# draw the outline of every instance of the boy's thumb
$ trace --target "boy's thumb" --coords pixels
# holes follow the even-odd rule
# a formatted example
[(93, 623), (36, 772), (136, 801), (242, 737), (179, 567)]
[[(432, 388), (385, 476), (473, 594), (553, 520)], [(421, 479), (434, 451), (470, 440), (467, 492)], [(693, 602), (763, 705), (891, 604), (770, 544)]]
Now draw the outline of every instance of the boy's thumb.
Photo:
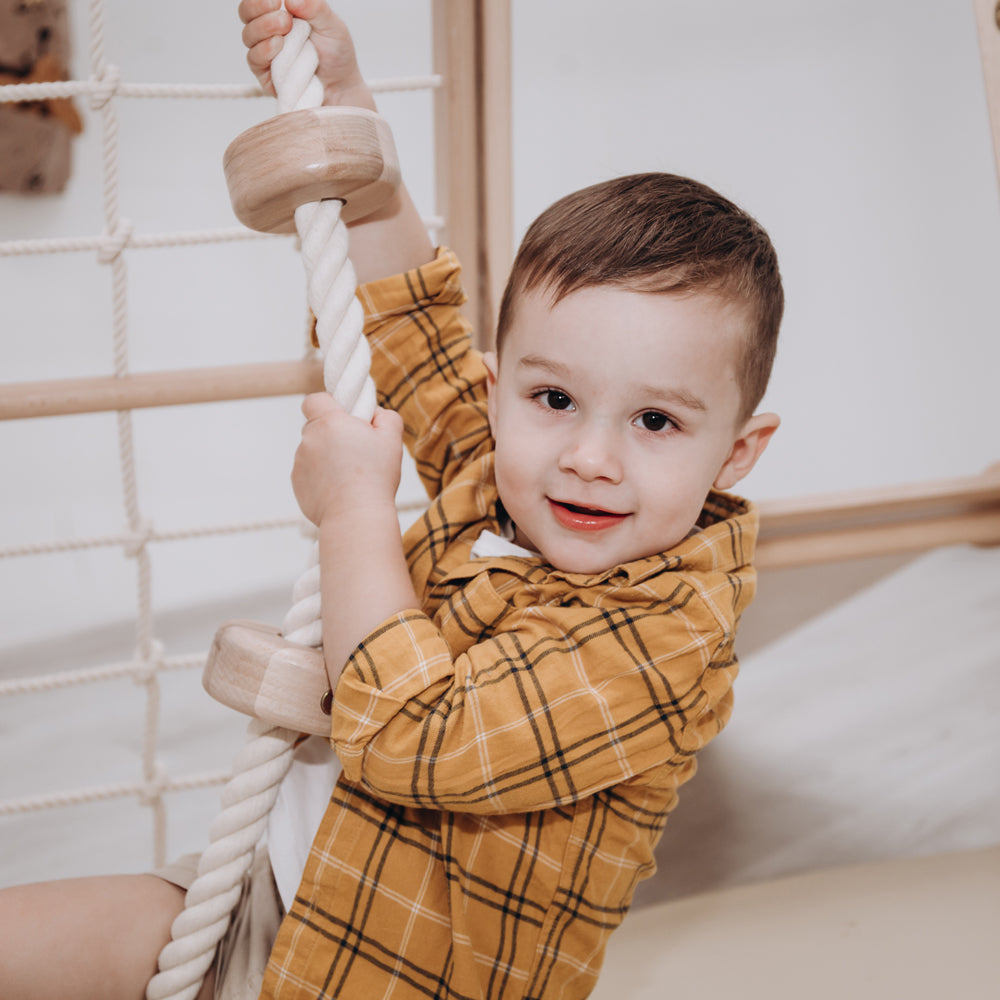
[(401, 416), (394, 411), (380, 407), (376, 407), (372, 421), (372, 426), (377, 430), (391, 432), (401, 435), (403, 428), (403, 421)]

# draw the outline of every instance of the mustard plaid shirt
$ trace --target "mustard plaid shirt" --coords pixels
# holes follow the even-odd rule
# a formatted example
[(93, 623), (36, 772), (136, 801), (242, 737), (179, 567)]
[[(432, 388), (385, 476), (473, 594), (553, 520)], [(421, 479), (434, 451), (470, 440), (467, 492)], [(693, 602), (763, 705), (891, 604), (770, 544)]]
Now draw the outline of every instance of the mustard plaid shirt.
[(732, 642), (737, 618), (752, 597), (756, 514), (745, 501), (721, 493), (709, 496), (696, 534), (672, 550), (591, 575), (559, 572), (536, 557), (469, 558), (481, 530), (500, 532), (491, 440), (485, 413), (485, 369), (457, 309), (463, 298), (455, 256), (443, 250), (431, 265), (360, 289), (381, 403), (403, 415), (408, 446), (433, 502), (403, 538), (421, 608), (385, 620), (354, 652), (336, 689), (331, 738), (344, 769), (310, 853), (300, 889), (273, 948), (262, 997), (375, 999), (585, 998), (594, 986), (608, 937), (625, 915), (638, 881), (654, 872), (654, 850), (681, 784), (694, 774), (696, 751), (719, 732), (730, 715), (736, 664)]

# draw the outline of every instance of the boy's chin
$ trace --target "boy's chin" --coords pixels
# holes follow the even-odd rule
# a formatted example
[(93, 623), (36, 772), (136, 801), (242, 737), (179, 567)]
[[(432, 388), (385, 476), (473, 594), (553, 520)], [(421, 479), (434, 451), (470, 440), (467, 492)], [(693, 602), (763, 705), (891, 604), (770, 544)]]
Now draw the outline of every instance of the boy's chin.
[(608, 571), (625, 562), (631, 561), (631, 558), (618, 558), (618, 553), (578, 552), (568, 551), (566, 546), (551, 546), (551, 556), (546, 553), (544, 549), (540, 550), (544, 559), (561, 572), (579, 575), (599, 575)]
[(588, 551), (586, 546), (575, 547), (555, 543), (540, 548), (534, 547), (550, 565), (561, 572), (585, 575), (599, 575), (622, 565), (662, 554), (679, 545), (698, 531), (697, 527), (693, 526), (679, 537), (674, 537), (658, 539), (645, 547), (595, 547)]

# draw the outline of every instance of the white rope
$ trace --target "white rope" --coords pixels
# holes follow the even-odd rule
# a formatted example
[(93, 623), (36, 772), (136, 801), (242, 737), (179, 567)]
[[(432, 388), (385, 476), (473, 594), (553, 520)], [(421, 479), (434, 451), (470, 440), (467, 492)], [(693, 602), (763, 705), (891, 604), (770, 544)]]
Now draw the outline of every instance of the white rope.
[[(228, 804), (210, 831), (211, 846), (200, 861), (198, 877), (188, 891), (185, 909), (171, 927), (172, 940), (158, 958), (160, 971), (147, 987), (147, 1000), (193, 1000), (229, 923), (229, 919), (281, 783), (291, 763), (295, 732), (268, 727), (254, 720), (248, 732), (247, 757), (261, 762), (238, 771), (223, 797)], [(376, 405), (375, 387), (370, 375), (370, 352), (363, 334), (363, 310), (356, 296), (356, 277), (348, 256), (348, 236), (339, 201), (333, 199), (299, 206), (294, 215), (306, 274), (307, 297), (316, 321), (316, 333), (324, 363), (324, 386), (343, 407), (357, 417), (371, 421)], [(279, 113), (321, 106), (324, 88), (315, 73), (319, 61), (308, 23), (296, 18), (271, 69), (278, 99)], [(287, 640), (314, 647), (322, 644), (318, 543), (311, 549), (309, 565), (293, 589), (293, 603), (282, 625)]]
[(164, 672), (194, 669), (205, 666), (206, 653), (169, 657), (158, 656), (152, 660), (145, 661), (136, 659), (124, 662), (108, 664), (95, 667), (59, 672), (38, 677), (18, 678), (0, 682), (0, 697), (53, 691), (64, 688), (131, 677), (142, 683), (149, 668)]
[(0, 801), (0, 817), (56, 808), (130, 797), (141, 799), (168, 793), (195, 791), (224, 784), (233, 776), (231, 771), (216, 771), (168, 779), (164, 770), (160, 768), (153, 783), (135, 782), (123, 782), (77, 789), (71, 792), (49, 793), (10, 800)]
[[(154, 761), (151, 767), (151, 776), (139, 782), (124, 782), (82, 788), (67, 792), (50, 793), (0, 801), (0, 817), (134, 796), (142, 805), (153, 805), (169, 793), (186, 792), (224, 784), (231, 777), (232, 771), (216, 771), (170, 778), (162, 764)], [(54, 691), (80, 685), (129, 678), (137, 683), (146, 684), (156, 675), (171, 671), (203, 669), (206, 659), (206, 653), (169, 657), (164, 657), (161, 643), (153, 642), (151, 658), (51, 674), (40, 677), (20, 678), (0, 682), (0, 697)]]
[[(290, 239), (289, 235), (256, 232), (242, 227), (196, 230), (182, 232), (140, 235), (130, 234), (120, 249), (141, 249), (175, 247), (236, 241)], [(10, 256), (75, 252), (94, 252), (106, 256), (112, 251), (119, 249), (119, 242), (113, 236), (101, 235), (96, 236), (50, 238), (27, 240), (0, 241), (0, 257)], [(443, 228), (445, 220), (440, 216), (428, 216), (423, 219), (424, 225), (431, 230)]]
[[(118, 77), (117, 70), (113, 68), (107, 77), (95, 77), (90, 80), (62, 81), (0, 85), (0, 103), (23, 102), (90, 97), (96, 94), (105, 99), (110, 96), (133, 99), (252, 99), (269, 96), (257, 85), (225, 84), (122, 83)], [(438, 73), (419, 76), (398, 77), (368, 81), (367, 85), (374, 93), (386, 93), (436, 89), (442, 86), (442, 78)]]
[[(130, 551), (141, 545), (146, 545), (157, 542), (168, 542), (299, 527), (312, 535), (314, 531), (302, 517), (289, 516), (278, 518), (218, 524), (168, 531), (156, 531), (148, 524), (138, 533), (115, 534), (74, 538), (44, 542), (34, 542), (0, 548), (0, 558), (7, 558), (51, 554), (105, 547), (123, 546)], [(418, 509), (423, 506), (414, 502), (406, 505), (401, 504), (399, 509)]]
[[(104, 241), (98, 252), (98, 260), (109, 267), (111, 272), (113, 369), (116, 376), (128, 375), (128, 277), (123, 251), (131, 236), (131, 223), (119, 213), (119, 143), (118, 120), (114, 101), (120, 79), (119, 69), (106, 61), (104, 47), (106, 11), (102, 0), (92, 0), (90, 7), (91, 108), (100, 115), (102, 142), (102, 197), (104, 224)], [(151, 564), (145, 536), (148, 528), (139, 503), (132, 416), (130, 411), (120, 411), (116, 414), (123, 502), (130, 535), (139, 537), (137, 543), (125, 551), (136, 563), (136, 637), (137, 659), (146, 662), (158, 654), (153, 635)], [(156, 759), (160, 719), (160, 689), (156, 669), (151, 669), (142, 679), (145, 695), (145, 718), (142, 763), (143, 784), (150, 791), (143, 799), (153, 812), (154, 860), (162, 865), (166, 851), (166, 812), (162, 794), (161, 767)]]
[(268, 816), (282, 778), (287, 771), (297, 734), (253, 719), (248, 726), (248, 739), (234, 766), (234, 773), (222, 794), (222, 810), (209, 828), (210, 845), (200, 858), (197, 878), (188, 891), (184, 910), (175, 920), (171, 930), (173, 940), (161, 952), (159, 962), (160, 972), (147, 984), (147, 1000), (194, 1000), (214, 956), (216, 946), (228, 927), (231, 911), (239, 900), (243, 879), (251, 864), (255, 848), (265, 829)]
[[(300, 516), (287, 516), (275, 518), (216, 524), (164, 531), (155, 530), (148, 524), (137, 534), (116, 534), (80, 537), (42, 542), (29, 542), (14, 546), (0, 547), (0, 559), (61, 553), (105, 547), (123, 546), (130, 550), (141, 544), (147, 545), (160, 542), (169, 542), (282, 529), (297, 528), (311, 538), (315, 536), (315, 528)], [(397, 511), (401, 514), (413, 513), (427, 508), (423, 500), (397, 501)]]

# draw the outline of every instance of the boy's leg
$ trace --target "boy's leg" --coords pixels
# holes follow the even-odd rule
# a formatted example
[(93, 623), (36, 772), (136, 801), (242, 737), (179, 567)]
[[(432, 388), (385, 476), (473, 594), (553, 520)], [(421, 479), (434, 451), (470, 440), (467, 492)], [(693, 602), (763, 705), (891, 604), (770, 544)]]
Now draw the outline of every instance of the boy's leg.
[[(0, 996), (28, 1000), (72, 997), (77, 1000), (143, 1000), (146, 984), (156, 971), (157, 956), (170, 935), (169, 928), (184, 904), (184, 890), (152, 874), (76, 879), (18, 886), (0, 891)], [(198, 996), (202, 1000), (212, 997), (211, 973)]]

